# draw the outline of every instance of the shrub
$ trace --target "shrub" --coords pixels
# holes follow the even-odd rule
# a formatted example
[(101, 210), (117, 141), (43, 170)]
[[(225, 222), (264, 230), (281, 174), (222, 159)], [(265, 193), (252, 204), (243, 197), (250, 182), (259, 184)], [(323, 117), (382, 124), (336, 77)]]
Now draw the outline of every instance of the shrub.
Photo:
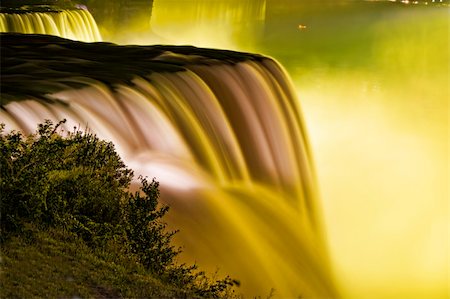
[(64, 121), (54, 124), (48, 120), (39, 125), (36, 133), (26, 137), (18, 132), (4, 133), (4, 124), (0, 128), (0, 152), (1, 240), (5, 241), (9, 235), (23, 232), (28, 222), (43, 228), (60, 227), (79, 236), (92, 248), (105, 248), (112, 242), (123, 246), (125, 254), (139, 261), (150, 273), (155, 274), (165, 282), (185, 289), (200, 296), (215, 298), (225, 296), (237, 282), (228, 277), (217, 280), (209, 280), (196, 266), (180, 265), (176, 264), (175, 259), (180, 250), (171, 245), (171, 240), (176, 231), (167, 231), (162, 218), (170, 208), (159, 203), (159, 184), (155, 180), (149, 181), (145, 178), (139, 176), (142, 186), (140, 192), (130, 193), (128, 189), (133, 176), (132, 170), (128, 169), (116, 152), (112, 143), (101, 140), (93, 134), (76, 130), (64, 133), (60, 128)]
[(11, 231), (20, 230), (23, 221), (31, 221), (44, 225), (62, 225), (79, 231), (88, 242), (95, 238), (94, 231), (99, 235), (104, 235), (114, 227), (120, 224), (120, 201), (127, 196), (127, 189), (133, 174), (125, 165), (115, 151), (113, 144), (98, 139), (95, 135), (78, 131), (70, 132), (64, 137), (56, 133), (63, 121), (54, 126), (49, 120), (39, 125), (37, 133), (24, 138), (20, 132), (13, 132), (4, 136), (2, 127), (0, 131), (0, 151), (1, 221), (2, 236)]

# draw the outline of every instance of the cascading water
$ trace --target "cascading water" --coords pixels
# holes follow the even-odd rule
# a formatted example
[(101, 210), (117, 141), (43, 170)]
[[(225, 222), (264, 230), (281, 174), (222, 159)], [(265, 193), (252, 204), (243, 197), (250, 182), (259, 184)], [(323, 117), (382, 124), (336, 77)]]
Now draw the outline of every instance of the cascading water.
[(267, 5), (266, 0), (216, 0), (212, 1), (204, 0), (189, 0), (185, 1), (173, 0), (154, 0), (151, 21), (151, 29), (157, 35), (166, 43), (183, 45), (184, 44), (192, 44), (205, 47), (215, 47), (229, 49), (235, 49), (238, 44), (240, 49), (244, 49), (254, 51), (253, 43), (264, 33), (264, 24), (267, 12), (266, 9)]
[(0, 13), (0, 32), (12, 32), (32, 34), (44, 34), (53, 35), (75, 40), (90, 42), (101, 41), (101, 36), (95, 21), (90, 12), (85, 9), (68, 9), (66, 10), (52, 10), (43, 12), (19, 11)]
[(163, 200), (172, 207), (167, 219), (172, 226), (182, 229), (175, 239), (183, 248), (183, 260), (197, 263), (203, 268), (214, 272), (217, 266), (222, 274), (228, 274), (242, 281), (241, 291), (248, 296), (268, 295), (272, 287), (279, 297), (337, 298), (329, 269), (317, 207), (310, 155), (300, 113), (287, 76), (275, 61), (262, 56), (235, 52), (183, 47), (155, 46), (151, 47), (119, 46), (104, 43), (88, 44), (40, 35), (8, 35), (2, 35), (2, 106), (0, 118), (8, 130), (14, 129), (30, 133), (45, 119), (67, 119), (66, 131), (75, 126), (87, 127), (101, 137), (113, 141), (124, 160), (136, 173), (158, 178), (161, 184)]

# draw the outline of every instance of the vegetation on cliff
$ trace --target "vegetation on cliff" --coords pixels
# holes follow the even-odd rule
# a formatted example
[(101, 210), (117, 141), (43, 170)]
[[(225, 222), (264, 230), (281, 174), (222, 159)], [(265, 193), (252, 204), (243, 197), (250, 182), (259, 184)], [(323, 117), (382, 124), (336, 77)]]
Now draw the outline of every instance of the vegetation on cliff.
[(133, 193), (128, 190), (134, 174), (116, 154), (113, 143), (102, 141), (93, 134), (76, 130), (65, 132), (61, 129), (63, 122), (57, 124), (47, 121), (38, 127), (37, 133), (26, 137), (17, 131), (5, 135), (2, 125), (0, 129), (1, 247), (2, 286), (0, 293), (1, 298), (26, 297), (93, 297), (108, 298), (151, 297), (218, 298), (231, 296), (237, 282), (229, 277), (218, 279), (209, 277), (195, 266), (176, 263), (180, 249), (171, 245), (171, 238), (176, 232), (167, 230), (163, 218), (170, 208), (159, 203), (158, 182), (140, 177), (141, 187), (140, 191)]

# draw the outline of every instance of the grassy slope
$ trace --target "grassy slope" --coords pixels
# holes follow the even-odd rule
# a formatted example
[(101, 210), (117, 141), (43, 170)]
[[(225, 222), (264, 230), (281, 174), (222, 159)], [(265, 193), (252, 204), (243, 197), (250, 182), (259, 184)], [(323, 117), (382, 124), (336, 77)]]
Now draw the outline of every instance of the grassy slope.
[(94, 252), (75, 236), (61, 230), (54, 229), (49, 231), (40, 230), (30, 227), (25, 235), (14, 237), (2, 244), (1, 253), (1, 277), (0, 298), (140, 298), (192, 298), (192, 295), (163, 284), (157, 278), (149, 276), (140, 265), (120, 254), (120, 248), (114, 248), (113, 243), (105, 252)]

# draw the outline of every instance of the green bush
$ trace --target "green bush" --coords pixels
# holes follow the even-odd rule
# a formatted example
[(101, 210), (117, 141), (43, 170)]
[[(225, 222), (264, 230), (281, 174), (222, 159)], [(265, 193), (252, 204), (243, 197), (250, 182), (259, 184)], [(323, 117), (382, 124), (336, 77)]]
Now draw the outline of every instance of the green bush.
[(133, 175), (132, 171), (127, 168), (115, 151), (113, 144), (98, 139), (95, 135), (88, 133), (84, 134), (78, 131), (70, 132), (64, 137), (56, 133), (63, 121), (54, 126), (49, 120), (39, 126), (37, 133), (24, 138), (20, 132), (15, 132), (5, 135), (0, 130), (0, 160), (1, 170), (0, 175), (1, 197), (1, 223), (2, 235), (11, 231), (20, 230), (23, 221), (31, 221), (46, 225), (64, 225), (71, 229), (78, 229), (87, 241), (92, 241), (96, 237), (105, 235), (121, 222), (121, 201), (126, 199), (128, 193), (127, 189)]
[(181, 251), (171, 245), (172, 236), (177, 232), (166, 230), (166, 224), (161, 220), (170, 208), (159, 203), (159, 184), (155, 180), (149, 181), (145, 178), (139, 176), (142, 186), (140, 192), (130, 193), (128, 189), (133, 176), (132, 170), (128, 169), (116, 152), (112, 143), (103, 141), (91, 133), (77, 131), (65, 132), (60, 128), (64, 121), (54, 125), (49, 120), (39, 125), (36, 133), (27, 137), (18, 132), (4, 133), (4, 124), (0, 128), (0, 192), (1, 200), (0, 209), (1, 239), (4, 243), (11, 235), (23, 233), (29, 222), (44, 229), (57, 226), (77, 235), (89, 246), (97, 250), (109, 246), (113, 243), (123, 248), (123, 253), (143, 265), (145, 269), (165, 282), (203, 297), (218, 298), (230, 294), (230, 289), (239, 282), (228, 278), (215, 280), (208, 277), (194, 265), (177, 265), (176, 258)]

